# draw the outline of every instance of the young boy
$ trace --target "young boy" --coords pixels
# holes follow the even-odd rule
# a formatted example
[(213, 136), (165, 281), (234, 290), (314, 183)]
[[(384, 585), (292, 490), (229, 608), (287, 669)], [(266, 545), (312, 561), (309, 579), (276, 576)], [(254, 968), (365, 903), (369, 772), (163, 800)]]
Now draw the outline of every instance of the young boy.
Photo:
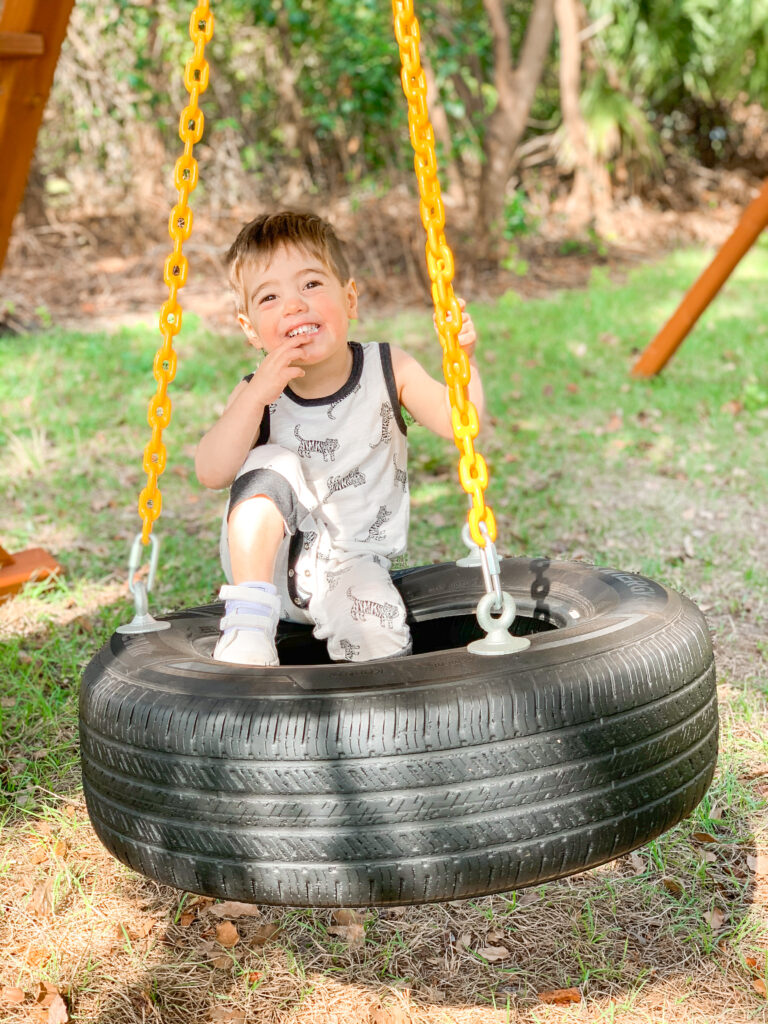
[[(286, 211), (257, 218), (243, 227), (227, 254), (230, 279), (237, 298), (239, 323), (250, 344), (266, 353), (258, 368), (235, 387), (220, 418), (203, 437), (196, 452), (196, 474), (204, 487), (232, 489), (222, 529), (222, 564), (229, 583), (220, 590), (226, 603), (214, 659), (250, 665), (278, 665), (274, 636), (279, 617), (312, 624), (317, 638), (326, 640), (331, 659), (359, 661), (409, 654), (411, 643), (403, 603), (389, 576), (390, 561), (406, 548), (409, 511), (406, 434), (401, 405), (420, 423), (446, 439), (453, 436), (447, 387), (433, 379), (410, 354), (387, 344), (348, 342), (349, 323), (357, 317), (357, 292), (340, 241), (328, 223), (314, 215)], [(470, 317), (464, 312), (459, 341), (471, 361), (470, 397), (482, 417), (484, 395), (473, 355), (477, 337)]]

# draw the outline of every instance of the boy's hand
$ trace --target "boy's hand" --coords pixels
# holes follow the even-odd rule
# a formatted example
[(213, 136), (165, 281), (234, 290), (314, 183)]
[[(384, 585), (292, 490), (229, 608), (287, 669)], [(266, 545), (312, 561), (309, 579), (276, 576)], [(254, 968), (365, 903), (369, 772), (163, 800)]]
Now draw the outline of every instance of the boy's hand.
[[(477, 334), (471, 317), (466, 308), (466, 301), (456, 296), (462, 315), (462, 325), (457, 339), (460, 345), (465, 351), (468, 357), (472, 357), (477, 343)], [(436, 330), (437, 329), (436, 316), (434, 318)], [(450, 319), (450, 312), (447, 317)]]
[(287, 384), (292, 380), (304, 376), (306, 372), (298, 366), (292, 364), (301, 357), (305, 342), (293, 341), (275, 349), (267, 354), (255, 372), (249, 386), (262, 404), (266, 406), (277, 400)]

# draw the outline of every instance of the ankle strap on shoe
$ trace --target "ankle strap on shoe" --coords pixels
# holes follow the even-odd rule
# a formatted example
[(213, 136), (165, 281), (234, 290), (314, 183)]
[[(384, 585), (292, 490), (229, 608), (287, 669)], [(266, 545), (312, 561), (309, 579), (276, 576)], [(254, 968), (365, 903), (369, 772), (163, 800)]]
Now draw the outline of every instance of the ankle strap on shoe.
[(275, 621), (274, 617), (255, 614), (248, 614), (239, 613), (231, 615), (227, 615), (222, 618), (220, 622), (220, 630), (224, 632), (230, 629), (247, 629), (260, 630), (266, 633), (273, 633), (275, 626)]
[(219, 597), (225, 601), (234, 600), (246, 602), (254, 605), (258, 604), (266, 607), (273, 611), (279, 616), (281, 605), (281, 598), (276, 594), (272, 594), (257, 588), (228, 584), (224, 584), (219, 591)]

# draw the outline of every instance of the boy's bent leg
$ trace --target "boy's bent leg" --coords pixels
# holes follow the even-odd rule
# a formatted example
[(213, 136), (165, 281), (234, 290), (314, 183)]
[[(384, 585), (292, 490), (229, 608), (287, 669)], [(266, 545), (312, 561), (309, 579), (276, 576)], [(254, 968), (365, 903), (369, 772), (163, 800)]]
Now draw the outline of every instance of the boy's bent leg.
[(411, 652), (411, 634), (406, 622), (406, 609), (387, 569), (368, 556), (356, 556), (337, 564), (326, 574), (331, 586), (323, 592), (322, 608), (316, 611), (317, 601), (310, 602), (310, 610), (318, 623), (315, 635), (326, 639), (329, 655), (335, 661), (361, 661), (402, 656)]
[(294, 456), (274, 445), (250, 453), (232, 488), (227, 516), (222, 528), (222, 562), (227, 578), (233, 585), (224, 586), (219, 595), (225, 599), (225, 613), (221, 621), (222, 634), (213, 653), (216, 660), (249, 665), (278, 665), (275, 634), (283, 602), (275, 584), (284, 582), (274, 578), (279, 554), (282, 565), (287, 537), (296, 530), (296, 520), (306, 514), (298, 495), (304, 496), (304, 482)]
[(241, 502), (231, 510), (227, 525), (228, 541), (233, 583), (237, 584), (249, 581), (261, 581), (273, 583), (277, 553), (285, 535), (285, 523), (281, 512), (270, 498), (265, 495), (258, 495)]

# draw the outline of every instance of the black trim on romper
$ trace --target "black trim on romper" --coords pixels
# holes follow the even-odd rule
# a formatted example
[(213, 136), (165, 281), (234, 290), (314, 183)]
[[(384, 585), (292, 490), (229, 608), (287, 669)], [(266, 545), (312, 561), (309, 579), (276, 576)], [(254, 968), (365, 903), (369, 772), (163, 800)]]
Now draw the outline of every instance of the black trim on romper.
[[(270, 430), (270, 415), (269, 406), (265, 405), (258, 436), (251, 449), (264, 445), (268, 442)], [(253, 378), (254, 374), (252, 371), (241, 379), (247, 383)]]
[(393, 410), (396, 422), (402, 434), (407, 436), (407, 426), (402, 415), (401, 405), (397, 391), (392, 362), (391, 351), (389, 343), (381, 342), (379, 346), (382, 369), (387, 389)]
[(357, 342), (348, 342), (348, 346), (352, 352), (353, 362), (350, 374), (346, 382), (334, 394), (317, 398), (304, 398), (296, 394), (288, 384), (285, 388), (283, 393), (298, 405), (306, 407), (328, 405), (339, 402), (350, 394), (359, 383), (363, 368), (363, 350), (361, 344)]

